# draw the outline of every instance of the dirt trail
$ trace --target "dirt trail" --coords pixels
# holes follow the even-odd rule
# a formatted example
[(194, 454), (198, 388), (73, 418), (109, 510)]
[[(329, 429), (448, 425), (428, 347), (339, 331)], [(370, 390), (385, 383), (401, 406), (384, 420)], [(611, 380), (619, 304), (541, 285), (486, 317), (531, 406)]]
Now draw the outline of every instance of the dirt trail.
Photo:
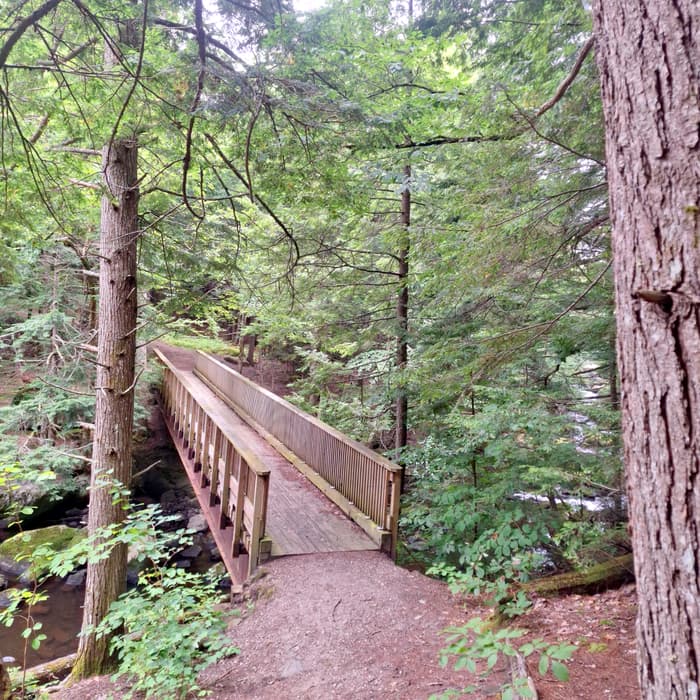
[[(263, 567), (265, 575), (254, 583), (250, 591), (256, 596), (251, 609), (231, 625), (230, 639), (241, 648), (241, 655), (209, 667), (200, 678), (215, 700), (426, 700), (432, 695), (475, 683), (480, 691), (465, 697), (481, 700), (500, 698), (499, 683), (510, 677), (503, 662), (485, 680), (439, 667), (438, 658), (444, 639), (441, 632), (446, 626), (465, 623), (470, 617), (487, 612), (452, 597), (444, 584), (394, 565), (386, 556), (375, 551), (292, 556), (274, 560)], [(571, 679), (567, 684), (537, 676), (536, 661), (528, 663), (541, 700), (635, 700), (639, 697), (634, 660), (634, 588), (630, 586), (591, 597), (579, 596), (537, 600), (533, 610), (516, 623), (542, 638), (577, 642), (580, 648), (570, 665)], [(125, 693), (105, 678), (97, 678), (51, 695), (52, 700), (119, 700)]]

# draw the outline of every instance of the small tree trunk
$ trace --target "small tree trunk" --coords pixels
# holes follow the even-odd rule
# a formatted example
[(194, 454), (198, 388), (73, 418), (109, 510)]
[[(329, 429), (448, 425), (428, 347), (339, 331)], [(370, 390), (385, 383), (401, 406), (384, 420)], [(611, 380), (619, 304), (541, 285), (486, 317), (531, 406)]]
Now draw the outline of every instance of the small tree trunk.
[[(114, 485), (129, 485), (132, 460), (133, 399), (135, 372), (135, 337), (137, 302), (136, 267), (138, 229), (137, 144), (131, 140), (120, 140), (103, 149), (104, 180), (106, 191), (102, 204), (100, 255), (100, 272), (95, 426), (93, 446), (88, 529), (91, 536), (100, 528), (121, 522), (124, 518), (123, 502), (114, 498)], [(88, 565), (82, 631), (90, 630), (102, 620), (112, 602), (126, 589), (126, 546), (117, 546), (107, 559)], [(89, 633), (81, 636), (77, 659), (71, 677), (76, 679), (103, 672), (108, 662), (108, 640)]]
[(396, 459), (400, 460), (402, 451), (407, 443), (407, 422), (408, 402), (404, 375), (408, 360), (408, 325), (409, 297), (408, 282), (410, 243), (409, 230), (411, 219), (411, 195), (410, 188), (411, 166), (407, 164), (404, 168), (404, 187), (401, 199), (401, 227), (402, 233), (399, 246), (398, 255), (399, 268), (398, 273), (399, 285), (397, 303), (397, 322), (398, 326), (396, 362), (400, 377), (396, 400), (396, 437), (395, 441)]
[(593, 13), (606, 126), (608, 175), (613, 231), (622, 420), (638, 600), (637, 641), (641, 695), (647, 700), (687, 700), (700, 697), (700, 169), (700, 4), (695, 0), (595, 0)]

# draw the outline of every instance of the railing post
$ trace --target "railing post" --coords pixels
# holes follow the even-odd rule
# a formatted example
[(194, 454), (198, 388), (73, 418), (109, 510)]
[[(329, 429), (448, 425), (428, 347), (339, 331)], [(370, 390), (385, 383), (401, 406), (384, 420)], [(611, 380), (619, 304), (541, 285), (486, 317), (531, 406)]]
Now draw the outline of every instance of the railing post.
[(199, 471), (202, 467), (201, 463), (204, 434), (204, 419), (205, 413), (199, 404), (195, 402), (196, 409), (194, 413), (195, 419), (195, 425), (193, 451), (193, 463), (195, 472)]
[(226, 518), (230, 519), (230, 509), (231, 471), (233, 461), (239, 456), (231, 443), (228, 443), (224, 463), (223, 480), (221, 492), (221, 507), (220, 528), (226, 527)]
[(219, 472), (219, 467), (221, 455), (223, 435), (220, 429), (216, 426), (215, 430), (215, 434), (213, 452), (209, 477), (210, 495), (210, 505), (214, 505), (216, 489), (218, 484)]
[(186, 445), (188, 449), (188, 454), (191, 459), (194, 455), (193, 445), (195, 436), (196, 424), (196, 419), (195, 414), (197, 405), (193, 396), (188, 391), (187, 394), (188, 401), (187, 402), (187, 410), (188, 424)]
[(209, 416), (205, 413), (204, 424), (203, 451), (202, 458), (202, 466), (200, 478), (200, 486), (204, 488), (207, 484), (207, 480), (211, 469), (211, 465), (213, 444), (213, 434), (215, 430), (213, 422)]
[(388, 476), (388, 510), (388, 520), (386, 528), (391, 534), (390, 556), (394, 559), (396, 558), (396, 552), (398, 537), (398, 526), (401, 488), (401, 472), (387, 472)]
[(238, 455), (237, 463), (238, 481), (238, 487), (236, 495), (236, 502), (232, 520), (234, 529), (233, 536), (233, 557), (239, 556), (240, 552), (241, 537), (243, 528), (244, 518), (245, 495), (248, 487), (249, 469), (245, 460)]
[(264, 534), (268, 492), (268, 478), (256, 474), (254, 482), (254, 494), (253, 499), (254, 507), (249, 555), (249, 576), (259, 563), (260, 553), (260, 542)]

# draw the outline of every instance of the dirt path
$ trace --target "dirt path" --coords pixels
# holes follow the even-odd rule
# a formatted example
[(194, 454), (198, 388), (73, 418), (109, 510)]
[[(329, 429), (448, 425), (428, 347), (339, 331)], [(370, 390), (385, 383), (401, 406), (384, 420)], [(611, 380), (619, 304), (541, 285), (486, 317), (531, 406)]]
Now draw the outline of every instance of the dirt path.
[[(499, 699), (498, 684), (509, 677), (505, 664), (501, 662), (486, 680), (440, 668), (437, 657), (444, 640), (441, 632), (446, 626), (465, 623), (471, 616), (486, 612), (453, 598), (444, 584), (395, 565), (378, 551), (293, 556), (274, 560), (264, 567), (265, 575), (250, 588), (255, 597), (252, 609), (231, 626), (231, 639), (241, 648), (241, 655), (212, 666), (200, 678), (215, 700), (422, 700), (476, 682), (480, 691), (465, 697), (477, 700)], [(572, 678), (567, 684), (537, 676), (536, 661), (529, 664), (541, 700), (636, 700), (638, 696), (634, 659), (634, 588), (629, 587), (595, 596), (574, 596), (536, 601), (535, 608), (517, 623), (531, 631), (531, 636), (578, 643), (580, 649), (569, 666)], [(117, 700), (124, 695), (106, 678), (97, 678), (51, 695), (54, 700)]]

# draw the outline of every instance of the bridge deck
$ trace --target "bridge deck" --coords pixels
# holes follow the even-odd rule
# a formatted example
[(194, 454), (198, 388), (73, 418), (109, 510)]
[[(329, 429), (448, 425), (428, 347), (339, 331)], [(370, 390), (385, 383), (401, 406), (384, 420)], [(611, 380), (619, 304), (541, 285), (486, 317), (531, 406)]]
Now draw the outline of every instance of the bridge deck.
[[(270, 479), (267, 509), (266, 534), (272, 541), (272, 556), (276, 556), (322, 552), (373, 550), (378, 548), (362, 529), (349, 519), (293, 466), (241, 418), (202, 381), (193, 374), (194, 356), (189, 351), (159, 344), (159, 349), (184, 376), (188, 385), (192, 387), (199, 403), (209, 415), (227, 424), (262, 460), (270, 470)], [(197, 483), (192, 483), (197, 493), (198, 489)]]

